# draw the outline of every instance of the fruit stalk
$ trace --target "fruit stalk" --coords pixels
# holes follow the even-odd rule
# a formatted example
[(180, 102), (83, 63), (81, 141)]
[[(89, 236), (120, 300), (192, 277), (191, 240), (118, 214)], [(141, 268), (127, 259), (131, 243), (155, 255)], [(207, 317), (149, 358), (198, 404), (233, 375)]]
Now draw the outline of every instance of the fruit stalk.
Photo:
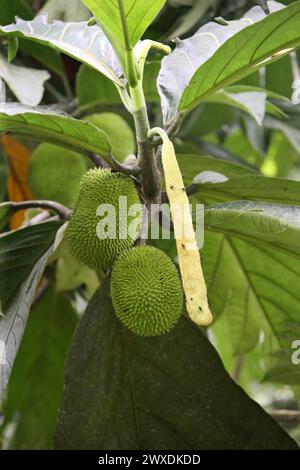
[(206, 326), (210, 324), (213, 318), (208, 304), (207, 295), (207, 290), (202, 269), (200, 255), (197, 243), (190, 210), (189, 201), (186, 193), (182, 176), (177, 160), (173, 145), (165, 131), (159, 128), (153, 128), (149, 134), (149, 138), (158, 133), (163, 139), (162, 150), (162, 163), (164, 171), (166, 188), (170, 205), (171, 217), (172, 217), (177, 248), (179, 264), (183, 287), (185, 294), (187, 311), (192, 321), (201, 326)]

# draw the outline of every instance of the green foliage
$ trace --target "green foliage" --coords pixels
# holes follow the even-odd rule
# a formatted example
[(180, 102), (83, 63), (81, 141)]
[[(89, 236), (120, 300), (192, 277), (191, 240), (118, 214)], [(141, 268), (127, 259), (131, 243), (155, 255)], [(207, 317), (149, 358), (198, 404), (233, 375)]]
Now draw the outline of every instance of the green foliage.
[[(246, 28), (235, 35), (223, 44), (208, 61), (201, 65), (193, 77), (189, 85), (184, 92), (180, 103), (179, 110), (185, 112), (194, 107), (202, 100), (209, 95), (213, 94), (219, 89), (242, 78), (248, 74), (253, 72), (256, 67), (260, 67), (263, 61), (269, 60), (276, 53), (278, 53), (277, 57), (288, 52), (288, 49), (299, 46), (300, 42), (297, 15), (300, 10), (300, 5), (298, 1), (291, 5), (268, 16), (264, 19)], [(236, 49), (236, 44), (239, 44), (238, 53)], [(202, 77), (206, 77), (204, 81)]]
[(0, 269), (2, 274), (0, 280), (0, 297), (2, 308), (6, 305), (22, 282), (31, 271), (38, 260), (50, 246), (60, 225), (59, 223), (50, 223), (38, 226), (25, 228), (16, 232), (12, 232), (0, 238)]
[(31, 304), (32, 304), (40, 281), (48, 260), (53, 253), (56, 234), (61, 224), (56, 222), (46, 223), (16, 231), (0, 238), (0, 269), (2, 273), (0, 287), (0, 311), (1, 315), (0, 322), (0, 341), (5, 347), (5, 361), (1, 362), (0, 367), (0, 391), (1, 401), (10, 376), (11, 371), (18, 348), (23, 335), (30, 309)]
[(86, 122), (76, 120), (62, 113), (54, 111), (50, 108), (39, 107), (33, 108), (24, 106), (14, 103), (0, 104), (0, 132), (5, 132), (9, 131), (15, 133), (36, 138), (36, 139), (59, 145), (76, 151), (89, 151), (99, 153), (105, 158), (110, 152), (110, 145), (107, 137), (103, 132)]
[[(101, 0), (100, 2), (96, 0), (83, 0), (84, 4), (90, 9), (103, 29), (114, 48), (121, 62), (125, 65), (125, 48), (123, 36), (122, 22), (117, 1), (112, 3), (110, 0)], [(131, 46), (135, 46), (147, 28), (151, 23), (163, 6), (166, 0), (153, 0), (150, 5), (143, 0), (122, 0), (128, 27), (128, 38)]]
[(81, 178), (87, 169), (87, 165), (86, 160), (83, 155), (74, 152), (51, 144), (40, 144), (33, 153), (30, 160), (29, 179), (29, 184), (35, 198), (40, 199), (53, 200), (72, 208), (76, 201), (79, 193), (79, 185)]
[(45, 296), (33, 308), (28, 323), (14, 366), (8, 390), (8, 398), (5, 402), (3, 408), (5, 419), (2, 431), (9, 427), (13, 428), (13, 433), (4, 444), (7, 449), (44, 449), (52, 447), (52, 436), (56, 423), (59, 404), (63, 388), (63, 378), (64, 362), (70, 340), (77, 321), (75, 313), (67, 299), (49, 289)]
[[(270, 15), (257, 4), (248, 12), (249, 1), (141, 0), (87, 0), (82, 3), (48, 0), (39, 12), (37, 1), (0, 0), (1, 75), (3, 82), (0, 102), (0, 132), (17, 136), (0, 142), (0, 204), (0, 245), (0, 342), (6, 345), (6, 362), (0, 364), (0, 399), (5, 420), (0, 432), (3, 448), (50, 448), (62, 393), (64, 361), (78, 313), (81, 318), (67, 361), (64, 394), (55, 437), (57, 449), (221, 449), (296, 448), (292, 440), (244, 392), (273, 410), (278, 388), (295, 397), (281, 407), (297, 409), (299, 398), (299, 367), (292, 362), (293, 344), (300, 336), (299, 298), (300, 162), (300, 112), (297, 104), (300, 56), (294, 49), (300, 45), (299, 24), (300, 2), (268, 3)], [(149, 129), (159, 125), (165, 128), (174, 144), (190, 203), (204, 204), (204, 245), (200, 253), (214, 320), (206, 336), (188, 320), (182, 307), (182, 291), (175, 265), (177, 251), (174, 236), (150, 240), (151, 247), (140, 247), (144, 242), (131, 233), (123, 239), (99, 239), (96, 232), (142, 227), (141, 217), (132, 212), (127, 221), (117, 221), (120, 214), (119, 196), (128, 196), (127, 207), (136, 202), (137, 212), (157, 201), (167, 202), (161, 168), (160, 143), (147, 137)], [(79, 180), (88, 166), (96, 167), (84, 175), (73, 215), (67, 210), (44, 211), (38, 202), (27, 201), (28, 212), (18, 212), (21, 229), (10, 217), (18, 206), (8, 200), (23, 201), (29, 180), (35, 198), (51, 199), (72, 208), (78, 195)], [(15, 154), (20, 142), (34, 153), (30, 167)], [(219, 351), (226, 370), (245, 390), (239, 389), (227, 375), (211, 343)], [(101, 204), (111, 204), (116, 210), (116, 227), (112, 213), (101, 209)], [(157, 213), (151, 223), (163, 223)], [(172, 51), (155, 41), (170, 43)], [(96, 17), (86, 21), (90, 15), (85, 3)], [(173, 34), (182, 36), (173, 43)], [(50, 21), (43, 13), (50, 10)]]
[(293, 449), (297, 446), (274, 421), (233, 382), (225, 371), (218, 355), (202, 332), (187, 319), (182, 318), (177, 326), (169, 334), (154, 338), (142, 338), (131, 333), (115, 318), (110, 296), (108, 279), (91, 302), (76, 332), (66, 364), (65, 388), (59, 420), (55, 435), (55, 448), (60, 449), (172, 449)]
[[(125, 250), (131, 247), (138, 235), (141, 224), (142, 209), (137, 192), (133, 183), (129, 178), (121, 174), (99, 169), (91, 169), (83, 176), (80, 186), (80, 194), (66, 232), (66, 238), (72, 254), (79, 261), (90, 267), (98, 270), (109, 267), (118, 256)], [(120, 197), (125, 197), (126, 203), (129, 210), (134, 204), (134, 214), (128, 214), (124, 211)], [(129, 229), (131, 222), (138, 229), (134, 238)]]
[(175, 265), (163, 252), (153, 247), (136, 247), (120, 256), (114, 265), (112, 275), (111, 286), (112, 300), (116, 314), (120, 321), (136, 334), (147, 337), (160, 335), (169, 332), (176, 324), (181, 314), (183, 303), (183, 296), (181, 283)]

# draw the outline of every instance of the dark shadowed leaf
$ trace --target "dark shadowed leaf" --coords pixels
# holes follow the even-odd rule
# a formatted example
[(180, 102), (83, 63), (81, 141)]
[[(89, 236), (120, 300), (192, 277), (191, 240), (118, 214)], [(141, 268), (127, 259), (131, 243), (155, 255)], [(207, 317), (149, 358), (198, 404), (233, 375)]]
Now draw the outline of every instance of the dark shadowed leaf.
[(112, 309), (108, 279), (91, 302), (76, 332), (67, 362), (65, 391), (55, 436), (55, 446), (59, 449), (258, 449), (292, 449), (297, 447), (288, 435), (228, 377), (216, 352), (199, 329), (183, 317), (171, 333), (160, 337), (148, 339), (132, 335), (116, 318)]
[(39, 226), (33, 226), (26, 229), (19, 230), (7, 236), (0, 238), (0, 262), (1, 282), (0, 286), (1, 298), (3, 309), (1, 312), (0, 325), (0, 342), (5, 348), (5, 360), (0, 365), (0, 402), (2, 401), (4, 393), (22, 337), (29, 313), (31, 305), (34, 299), (38, 285), (45, 268), (48, 258), (52, 255), (54, 242), (57, 231), (60, 225), (59, 223), (46, 223)]
[(43, 298), (32, 309), (14, 366), (7, 391), (7, 399), (4, 403), (3, 412), (5, 419), (2, 431), (12, 424), (14, 431), (6, 446), (10, 449), (43, 449), (52, 447), (52, 436), (57, 417), (59, 404), (63, 388), (63, 379), (64, 361), (72, 334), (76, 324), (76, 315), (68, 301), (61, 295), (49, 290)]
[(27, 0), (1, 0), (0, 19), (0, 24), (5, 25), (13, 21), (16, 16), (26, 19), (31, 19), (33, 15), (32, 9)]
[(37, 225), (15, 231), (0, 237), (0, 297), (3, 309), (23, 281), (30, 273), (35, 264), (42, 255), (46, 252), (53, 242), (61, 223), (54, 222)]

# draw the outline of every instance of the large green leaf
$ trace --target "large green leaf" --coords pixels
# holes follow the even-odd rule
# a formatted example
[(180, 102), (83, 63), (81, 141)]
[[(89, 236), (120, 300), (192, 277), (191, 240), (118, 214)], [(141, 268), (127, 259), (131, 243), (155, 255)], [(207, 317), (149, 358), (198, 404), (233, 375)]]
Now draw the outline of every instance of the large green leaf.
[(22, 229), (16, 231), (0, 237), (0, 299), (2, 307), (5, 310), (6, 305), (23, 281), (31, 272), (35, 264), (40, 258), (50, 247), (61, 224), (55, 222), (42, 224)]
[(226, 319), (233, 349), (236, 354), (242, 354), (252, 349), (258, 341), (259, 330), (264, 331), (265, 359), (269, 353), (282, 347), (290, 347), (291, 339), (287, 332), (292, 324), (300, 326), (299, 300), (298, 289), (300, 270), (299, 260), (300, 254), (300, 207), (282, 206), (246, 201), (220, 205), (207, 210), (205, 216), (206, 229), (203, 256), (210, 304), (216, 318), (221, 315)]
[(148, 339), (132, 335), (115, 317), (112, 307), (108, 280), (106, 280), (89, 305), (75, 335), (67, 361), (65, 387), (58, 425), (55, 436), (56, 449), (157, 449), (292, 449), (298, 447), (278, 425), (230, 379), (214, 349), (200, 330), (187, 319), (182, 318), (172, 332), (164, 336)]
[[(32, 309), (26, 328), (15, 362), (7, 391), (7, 399), (4, 403), (3, 412), (5, 419), (2, 431), (12, 426), (14, 431), (6, 445), (8, 449), (43, 449), (52, 447), (52, 436), (57, 418), (59, 402), (61, 398), (63, 387), (63, 374), (65, 358), (71, 337), (76, 324), (76, 315), (69, 302), (62, 296), (50, 289), (46, 294)], [(16, 413), (19, 414), (15, 423)]]
[(171, 121), (176, 114), (178, 110), (184, 114), (209, 97), (217, 91), (251, 73), (258, 67), (265, 65), (264, 61), (274, 59), (278, 57), (277, 53), (287, 53), (288, 48), (297, 47), (300, 43), (297, 14), (300, 14), (300, 3), (298, 2), (286, 8), (281, 4), (274, 2), (269, 2), (269, 7), (272, 13), (266, 17), (264, 11), (258, 6), (254, 7), (240, 20), (228, 22), (226, 26), (215, 23), (209, 23), (204, 26), (192, 37), (182, 41), (177, 41), (177, 46), (173, 53), (163, 59), (161, 71), (157, 81), (161, 97), (165, 121)]
[(54, 242), (57, 231), (60, 225), (59, 223), (46, 223), (39, 226), (34, 226), (20, 230), (0, 238), (0, 262), (1, 282), (0, 286), (1, 300), (4, 306), (0, 320), (0, 343), (5, 349), (4, 361), (0, 365), (0, 404), (4, 393), (22, 337), (29, 313), (30, 307), (35, 297), (37, 288), (49, 257), (53, 252)]
[(283, 204), (299, 206), (300, 202), (299, 193), (300, 195), (300, 182), (281, 178), (268, 178), (263, 176), (246, 174), (231, 178), (227, 181), (218, 183), (212, 183), (194, 184), (198, 191), (196, 198), (200, 201), (207, 204), (218, 202), (245, 200), (262, 201), (271, 202), (275, 204)]
[(19, 135), (29, 136), (38, 140), (47, 142), (63, 146), (79, 151), (91, 151), (103, 156), (104, 159), (109, 153), (111, 149), (109, 141), (106, 135), (99, 129), (95, 126), (87, 122), (74, 119), (68, 115), (52, 108), (42, 107), (33, 108), (21, 105), (17, 103), (8, 103), (6, 104), (0, 104), (0, 133), (7, 132)]
[[(114, 48), (119, 58), (124, 65), (125, 62), (125, 50), (121, 18), (119, 9), (118, 0), (83, 0), (83, 2), (92, 12), (103, 29)], [(123, 0), (128, 28), (129, 38), (131, 45), (135, 46), (142, 36), (145, 31), (152, 22), (166, 2), (166, 0), (151, 0), (151, 2), (145, 2), (145, 0)]]
[[(254, 173), (252, 170), (245, 167), (232, 162), (220, 159), (202, 155), (196, 154), (178, 154), (177, 157), (180, 168), (183, 175), (184, 181), (187, 185), (192, 183), (197, 174), (207, 171), (212, 171), (217, 172), (222, 174), (228, 178), (234, 178), (240, 176)], [(199, 188), (199, 193), (202, 198), (202, 190), (203, 189)], [(214, 192), (218, 189), (213, 188)], [(204, 188), (208, 187), (205, 184)]]
[(5, 35), (24, 38), (46, 45), (71, 56), (78, 60), (87, 64), (103, 74), (111, 80), (117, 85), (123, 87), (125, 82), (121, 78), (123, 71), (115, 54), (112, 47), (101, 29), (98, 25), (89, 26), (87, 22), (69, 23), (58, 21), (49, 24), (46, 15), (40, 15), (31, 21), (27, 21), (17, 18), (16, 23), (0, 27), (0, 34)]
[[(189, 84), (185, 90), (180, 101), (179, 110), (184, 113), (188, 111), (194, 107), (208, 96), (227, 85), (234, 82), (251, 73), (256, 69), (263, 66), (289, 52), (289, 48), (294, 48), (300, 46), (299, 20), (300, 12), (300, 2), (298, 1), (287, 7), (276, 11), (278, 3), (274, 3), (275, 7), (275, 12), (260, 21), (247, 27), (242, 31), (236, 34), (217, 49), (212, 56), (201, 65), (193, 76)], [(269, 3), (272, 11), (273, 4)], [(252, 22), (257, 20), (254, 18)]]

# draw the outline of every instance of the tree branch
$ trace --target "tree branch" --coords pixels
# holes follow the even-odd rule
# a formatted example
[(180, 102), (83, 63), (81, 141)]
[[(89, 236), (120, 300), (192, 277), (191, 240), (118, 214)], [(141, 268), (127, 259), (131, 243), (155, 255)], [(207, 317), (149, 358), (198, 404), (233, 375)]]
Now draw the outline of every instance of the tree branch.
[(51, 210), (55, 212), (64, 220), (69, 220), (71, 215), (71, 211), (60, 203), (54, 201), (44, 200), (29, 200), (31, 201), (15, 202), (8, 202), (9, 206), (13, 213), (21, 210), (33, 208), (47, 209)]

